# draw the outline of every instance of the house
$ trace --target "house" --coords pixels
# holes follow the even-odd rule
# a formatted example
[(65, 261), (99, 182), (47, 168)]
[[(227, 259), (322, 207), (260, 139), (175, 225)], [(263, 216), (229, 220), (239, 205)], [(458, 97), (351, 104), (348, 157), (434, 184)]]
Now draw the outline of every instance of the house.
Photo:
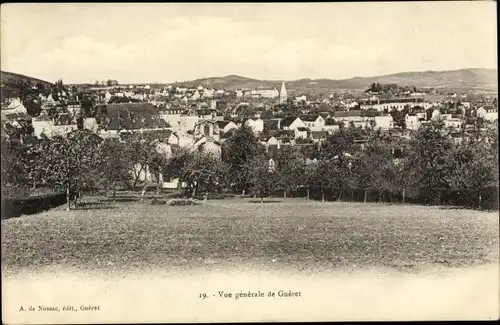
[(325, 124), (325, 120), (321, 115), (309, 114), (308, 115), (304, 115), (300, 116), (301, 120), (305, 123), (307, 127), (323, 127)]
[(258, 118), (250, 118), (244, 122), (244, 125), (250, 127), (252, 130), (254, 134), (258, 136), (264, 129), (264, 122), (262, 119)]
[(361, 111), (359, 110), (351, 110), (349, 111), (336, 111), (334, 114), (334, 119), (337, 121), (349, 121), (347, 122), (354, 121), (360, 121), (364, 119), (361, 116)]
[(307, 101), (307, 97), (304, 95), (296, 97), (295, 96), (295, 101), (298, 103), (305, 103)]
[(353, 127), (363, 129), (367, 129), (371, 128), (373, 123), (373, 119), (368, 119), (367, 117), (367, 119), (351, 121), (344, 121), (344, 127)]
[(246, 102), (239, 102), (233, 109), (229, 108), (230, 111), (231, 109), (231, 116), (235, 117), (240, 116), (246, 115), (246, 112), (251, 111), (252, 108), (250, 103)]
[(175, 132), (171, 132), (169, 136), (167, 137), (166, 142), (172, 146), (179, 146), (180, 144), (180, 139), (179, 135)]
[(160, 117), (159, 109), (150, 103), (117, 103), (113, 104), (101, 105), (97, 107), (97, 114), (96, 119), (101, 126), (102, 129), (119, 131), (120, 130), (140, 131), (145, 130), (167, 129), (171, 127), (165, 120)]
[(340, 130), (340, 126), (336, 124), (337, 125), (326, 125), (324, 128), (324, 130), (330, 133), (332, 133)]
[(435, 108), (437, 109), (434, 109), (431, 116), (431, 120), (436, 121), (436, 120), (440, 120), (441, 118), (441, 114), (439, 110), (439, 109)]
[(417, 130), (419, 127), (421, 123), (421, 122), (417, 115), (415, 114), (407, 114), (405, 117), (405, 119), (406, 129), (415, 130)]
[(237, 129), (239, 127), (234, 123), (235, 122), (222, 120), (223, 121), (217, 121), (218, 126), (220, 131), (226, 133), (233, 129)]
[(444, 120), (448, 120), (452, 118), (452, 114), (441, 114), (441, 118), (439, 119)]
[(412, 98), (405, 98), (387, 99), (383, 99), (375, 98), (363, 101), (360, 105), (361, 110), (373, 109), (378, 111), (382, 111), (386, 110), (387, 111), (395, 110), (402, 111), (406, 106), (411, 107), (418, 105), (424, 106), (426, 105), (423, 98), (414, 97)]
[(200, 99), (201, 97), (201, 96), (198, 91), (195, 91), (192, 96), (189, 97), (189, 100), (192, 101), (196, 101)]
[(262, 88), (256, 89), (251, 91), (251, 96), (254, 98), (266, 98), (273, 99), (279, 97), (279, 95), (280, 95), (278, 91), (275, 87), (273, 88)]
[(294, 130), (294, 137), (295, 139), (300, 138), (308, 138), (309, 129), (305, 127), (299, 127)]
[(41, 119), (35, 119), (37, 120), (32, 120), (32, 125), (34, 129), (34, 135), (39, 138), (41, 138), (42, 134), (50, 138), (51, 137), (56, 133), (54, 123), (49, 119), (39, 120)]
[(171, 126), (171, 128), (177, 132), (180, 131), (180, 125), (181, 115), (179, 114), (161, 114), (160, 117), (162, 119), (169, 125)]
[(65, 125), (69, 125), (76, 124), (73, 118), (70, 114), (66, 113), (60, 113), (58, 117), (56, 119), (54, 123), (57, 126)]
[(83, 128), (91, 131), (95, 133), (97, 133), (99, 127), (96, 119), (94, 118), (84, 118), (83, 123)]
[(48, 95), (46, 100), (45, 104), (49, 106), (55, 105), (57, 103), (54, 99), (52, 93)]
[(280, 146), (280, 144), (278, 140), (273, 136), (272, 136), (268, 138), (265, 143), (266, 147), (273, 146), (275, 146), (279, 148)]
[(78, 129), (78, 126), (75, 124), (69, 124), (65, 125), (55, 125), (54, 128), (54, 133), (56, 133), (63, 136), (73, 131)]
[(314, 142), (319, 142), (323, 141), (327, 138), (328, 134), (328, 132), (326, 131), (311, 131), (311, 138), (313, 141)]
[(490, 111), (492, 112), (488, 112), (484, 115), (484, 119), (490, 122), (494, 122), (498, 120), (498, 111)]
[(216, 141), (220, 141), (220, 136), (219, 127), (217, 122), (212, 120), (202, 120), (195, 124), (194, 129), (194, 136), (195, 140), (196, 140), (201, 137), (205, 137), (208, 139), (212, 139)]
[(215, 94), (215, 91), (212, 89), (204, 89), (203, 92), (203, 97), (206, 98), (213, 98)]
[(264, 120), (264, 130), (267, 131), (275, 131), (279, 130), (279, 127), (280, 119), (268, 119)]
[(448, 119), (444, 119), (444, 126), (450, 128), (452, 128), (456, 130), (460, 130), (462, 127), (462, 120), (459, 118), (446, 118)]
[(177, 106), (171, 106), (164, 109), (163, 112), (166, 115), (181, 115), (184, 110), (185, 109), (181, 107), (176, 105)]
[(418, 117), (418, 118), (420, 121), (424, 121), (427, 120), (427, 114), (424, 110), (424, 112), (418, 112), (414, 114)]
[(389, 130), (390, 129), (394, 128), (394, 125), (393, 118), (389, 113), (388, 115), (382, 116), (376, 116), (374, 117), (375, 125), (375, 129)]
[(70, 114), (74, 116), (80, 113), (81, 107), (80, 103), (76, 101), (72, 101), (67, 103), (67, 109)]
[(471, 107), (471, 103), (469, 102), (462, 102), (461, 105), (464, 109), (470, 109)]
[(2, 113), (7, 115), (12, 114), (27, 114), (27, 111), (25, 107), (22, 103), (20, 99), (21, 98), (15, 98), (11, 100), (7, 108), (8, 109), (2, 110)]
[(278, 128), (282, 130), (294, 130), (299, 127), (307, 127), (307, 125), (299, 118), (301, 117), (294, 117), (290, 116), (284, 118), (279, 121)]
[(201, 119), (196, 115), (180, 115), (179, 120), (179, 134), (182, 135), (187, 135), (189, 131), (193, 131), (195, 124)]
[(476, 116), (488, 121), (493, 122), (498, 120), (498, 112), (496, 108), (492, 105), (487, 105), (481, 107), (476, 110)]

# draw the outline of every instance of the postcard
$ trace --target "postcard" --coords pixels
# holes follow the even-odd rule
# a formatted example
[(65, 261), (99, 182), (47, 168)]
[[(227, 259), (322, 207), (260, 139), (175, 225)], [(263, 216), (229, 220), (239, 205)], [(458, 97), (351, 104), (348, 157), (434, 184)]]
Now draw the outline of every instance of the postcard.
[(420, 2), (306, 3), (10, 3), (1, 5), (1, 167), (2, 321), (7, 324), (204, 323), (237, 322), (472, 320), (500, 319), (497, 31), (495, 1)]

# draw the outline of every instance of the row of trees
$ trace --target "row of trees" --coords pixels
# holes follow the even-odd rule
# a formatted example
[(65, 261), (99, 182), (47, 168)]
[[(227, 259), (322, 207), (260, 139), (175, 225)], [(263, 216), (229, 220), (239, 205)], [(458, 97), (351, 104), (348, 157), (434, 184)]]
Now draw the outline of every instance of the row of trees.
[(122, 142), (115, 139), (103, 139), (88, 130), (77, 130), (70, 133), (65, 137), (57, 136), (50, 138), (45, 137), (36, 142), (25, 144), (2, 136), (1, 170), (2, 174), (2, 192), (14, 188), (24, 189), (23, 194), (28, 188), (48, 187), (59, 191), (64, 190), (67, 195), (68, 209), (76, 203), (82, 192), (97, 189), (113, 190), (113, 198), (117, 187), (124, 186), (134, 188), (142, 181), (141, 176), (147, 170), (157, 176), (167, 164), (167, 154), (162, 150), (162, 144), (155, 136), (146, 134), (132, 134)]
[[(410, 200), (431, 204), (448, 202), (446, 195), (458, 192), (471, 194), (475, 205), (481, 204), (482, 197), (489, 192), (498, 190), (498, 143), (496, 127), (479, 137), (464, 140), (461, 144), (453, 143), (442, 123), (434, 122), (422, 127), (409, 139), (384, 136), (378, 132), (372, 132), (366, 141), (361, 144), (359, 131), (354, 129), (343, 129), (329, 136), (320, 145), (283, 146), (271, 160), (265, 148), (258, 141), (249, 128), (243, 127), (235, 130), (223, 144), (221, 156), (205, 151), (202, 146), (196, 150), (174, 147), (171, 155), (167, 152), (169, 147), (152, 134), (132, 134), (121, 141), (100, 138), (89, 131), (77, 130), (64, 137), (56, 137), (27, 145), (2, 138), (2, 189), (14, 185), (27, 187), (48, 186), (66, 190), (68, 205), (75, 204), (80, 192), (98, 188), (115, 191), (120, 185), (134, 189), (142, 183), (141, 199), (150, 183), (142, 181), (141, 175), (147, 170), (156, 177), (157, 191), (161, 186), (161, 174), (166, 180), (176, 179), (185, 184), (185, 196), (195, 196), (201, 193), (221, 191), (225, 188), (236, 193), (251, 194), (263, 198), (279, 191), (286, 197), (303, 190), (307, 196), (319, 194), (324, 201), (327, 192), (339, 201), (361, 195), (364, 202), (371, 193), (377, 193), (377, 200), (406, 202)], [(394, 151), (395, 147), (404, 153), (395, 160)]]
[[(250, 130), (243, 128), (238, 130), (224, 143), (221, 160), (202, 152), (192, 153), (192, 157), (185, 153), (175, 160), (177, 165), (172, 174), (188, 184), (187, 195), (202, 191), (209, 191), (226, 187), (238, 193), (249, 193), (262, 198), (281, 190), (285, 197), (302, 189), (309, 195), (310, 190), (320, 193), (323, 201), (327, 190), (339, 201), (347, 197), (352, 198), (355, 192), (364, 194), (362, 200), (366, 202), (368, 193), (377, 193), (378, 201), (416, 201), (429, 204), (437, 204), (449, 202), (450, 195), (473, 196), (471, 204), (481, 204), (481, 199), (484, 195), (498, 190), (498, 150), (497, 129), (492, 129), (479, 138), (473, 137), (457, 144), (450, 139), (447, 129), (438, 121), (424, 126), (409, 139), (385, 137), (378, 132), (373, 132), (366, 143), (360, 144), (358, 130), (344, 129), (331, 135), (319, 146), (287, 146), (278, 151), (271, 162), (263, 146), (258, 143)], [(404, 153), (395, 159), (394, 149)]]

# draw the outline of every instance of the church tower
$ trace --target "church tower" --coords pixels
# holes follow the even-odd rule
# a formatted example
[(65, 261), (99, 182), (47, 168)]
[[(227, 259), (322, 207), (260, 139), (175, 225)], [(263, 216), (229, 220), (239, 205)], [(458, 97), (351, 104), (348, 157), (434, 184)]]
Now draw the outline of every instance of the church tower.
[(285, 104), (287, 101), (287, 92), (284, 81), (282, 84), (280, 94), (280, 104)]

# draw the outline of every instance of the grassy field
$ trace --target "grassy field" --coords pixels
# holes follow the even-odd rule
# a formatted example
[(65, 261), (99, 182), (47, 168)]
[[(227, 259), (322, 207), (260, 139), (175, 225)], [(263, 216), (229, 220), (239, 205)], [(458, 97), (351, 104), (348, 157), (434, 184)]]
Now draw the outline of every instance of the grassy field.
[(103, 209), (87, 208), (66, 212), (62, 207), (43, 213), (2, 221), (2, 264), (4, 272), (15, 273), (23, 269), (42, 269), (56, 266), (110, 272), (155, 269), (170, 271), (198, 268), (233, 268), (284, 269), (306, 271), (358, 268), (389, 268), (413, 272), (435, 267), (462, 267), (498, 262), (499, 228), (499, 214), (461, 209), (402, 205), (320, 202), (297, 199), (274, 199), (263, 204), (249, 199), (210, 200), (198, 206), (171, 206), (132, 202), (111, 203)]

